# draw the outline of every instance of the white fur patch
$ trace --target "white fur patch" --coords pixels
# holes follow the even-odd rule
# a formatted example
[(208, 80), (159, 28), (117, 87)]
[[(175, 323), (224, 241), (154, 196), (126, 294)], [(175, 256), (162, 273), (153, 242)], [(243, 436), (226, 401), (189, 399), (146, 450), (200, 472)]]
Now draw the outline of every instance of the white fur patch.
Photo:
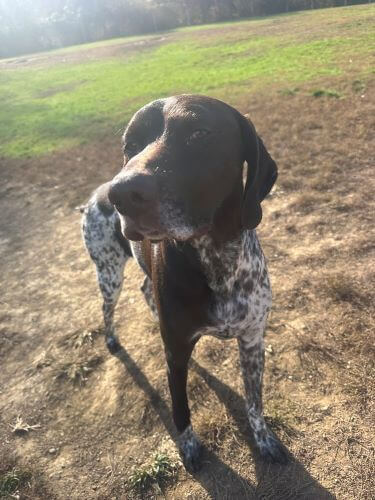
[(217, 250), (209, 236), (204, 236), (194, 241), (193, 245), (197, 250), (210, 287), (215, 295), (215, 303), (213, 308), (210, 312), (210, 317), (213, 326), (205, 327), (198, 331), (196, 335), (212, 335), (224, 339), (228, 339), (241, 336), (245, 337), (248, 345), (256, 344), (262, 335), (266, 318), (271, 306), (272, 300), (265, 259), (256, 235), (255, 231), (244, 231), (236, 240), (226, 243)]

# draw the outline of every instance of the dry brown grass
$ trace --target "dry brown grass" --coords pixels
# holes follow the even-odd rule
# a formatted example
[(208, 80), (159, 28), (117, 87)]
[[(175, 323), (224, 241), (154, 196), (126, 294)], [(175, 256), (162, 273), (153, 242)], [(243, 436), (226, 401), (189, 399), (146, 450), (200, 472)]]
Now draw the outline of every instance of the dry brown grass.
[(371, 299), (368, 294), (368, 291), (361, 289), (358, 282), (352, 277), (344, 273), (328, 276), (323, 284), (323, 290), (329, 298), (330, 298), (335, 302), (346, 302), (356, 307), (365, 307), (369, 305)]
[(60, 361), (56, 362), (53, 372), (54, 372), (54, 377), (58, 380), (62, 380), (66, 379), (74, 383), (82, 384), (87, 381), (88, 377), (98, 365), (102, 363), (103, 359), (102, 356), (94, 355), (89, 358), (75, 357), (75, 359), (69, 359), (64, 361)]
[[(375, 340), (374, 287), (375, 228), (373, 223), (375, 182), (372, 172), (373, 83), (366, 82), (366, 100), (355, 90), (342, 99), (316, 99), (303, 92), (243, 97), (239, 107), (250, 114), (271, 153), (278, 161), (281, 176), (277, 190), (264, 204), (264, 219), (259, 231), (268, 262), (275, 297), (266, 340), (265, 413), (274, 431), (281, 437), (294, 459), (288, 467), (263, 466), (253, 449), (245, 411), (236, 343), (206, 338), (197, 345), (188, 380), (193, 423), (205, 446), (202, 472), (192, 476), (184, 471), (176, 455), (163, 351), (157, 329), (139, 293), (141, 274), (131, 262), (117, 314), (118, 333), (127, 351), (120, 360), (107, 354), (102, 334), (96, 330), (101, 322), (100, 302), (92, 264), (83, 250), (75, 206), (84, 201), (93, 187), (114, 175), (119, 161), (117, 138), (44, 159), (2, 162), (8, 189), (6, 197), (0, 197), (1, 228), (5, 237), (0, 265), (4, 290), (1, 304), (0, 363), (0, 391), (1, 474), (17, 469), (31, 471), (34, 486), (21, 486), (22, 498), (65, 499), (104, 499), (140, 496), (129, 484), (133, 468), (140, 470), (161, 453), (177, 465), (174, 478), (163, 483), (162, 494), (151, 489), (143, 497), (175, 499), (316, 499), (371, 500), (374, 493)], [(11, 431), (19, 416), (28, 425), (41, 427), (21, 435)], [(77, 156), (86, 167), (77, 169)], [(329, 78), (321, 88), (332, 88)]]

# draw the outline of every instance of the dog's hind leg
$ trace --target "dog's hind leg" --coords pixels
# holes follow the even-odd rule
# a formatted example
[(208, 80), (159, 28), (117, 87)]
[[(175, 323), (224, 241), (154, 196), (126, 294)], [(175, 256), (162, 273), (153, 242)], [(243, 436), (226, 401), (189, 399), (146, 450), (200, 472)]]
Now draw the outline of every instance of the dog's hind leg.
[(85, 245), (91, 258), (96, 266), (98, 284), (102, 295), (103, 301), (102, 308), (104, 323), (106, 344), (109, 350), (113, 354), (121, 348), (115, 332), (114, 321), (114, 314), (117, 302), (120, 295), (123, 283), (124, 266), (126, 262), (131, 255), (131, 250), (125, 239), (121, 240), (119, 237), (119, 223), (117, 213), (110, 207), (101, 203), (94, 194), (87, 206), (84, 209), (82, 221), (82, 232)]

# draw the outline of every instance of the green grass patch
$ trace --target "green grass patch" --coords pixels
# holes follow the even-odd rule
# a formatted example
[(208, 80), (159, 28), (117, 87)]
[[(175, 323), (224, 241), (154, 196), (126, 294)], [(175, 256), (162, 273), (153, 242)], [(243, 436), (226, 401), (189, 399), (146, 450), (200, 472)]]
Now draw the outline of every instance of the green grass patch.
[[(322, 36), (320, 24), (313, 25), (315, 17), (321, 21), (320, 11), (312, 13), (305, 13), (302, 17), (312, 31), (317, 30), (316, 39), (305, 40), (288, 29), (288, 25), (296, 16), (283, 17), (283, 31), (272, 36), (258, 34), (256, 29), (275, 22), (275, 18), (224, 24), (219, 32), (200, 37), (204, 29), (184, 30), (160, 46), (111, 58), (103, 56), (97, 60), (80, 64), (75, 61), (62, 63), (55, 62), (49, 67), (25, 67), (14, 70), (2, 70), (0, 74), (0, 155), (14, 157), (29, 155), (40, 155), (98, 139), (105, 134), (113, 134), (123, 127), (131, 116), (139, 107), (152, 99), (178, 93), (203, 93), (226, 99), (235, 104), (232, 99), (233, 88), (247, 93), (263, 91), (268, 87), (293, 88), (295, 84), (318, 81), (324, 77), (339, 77), (345, 75), (347, 60), (351, 57), (367, 60), (373, 44), (370, 34), (366, 29), (352, 29), (351, 36)], [(354, 18), (357, 11), (353, 8), (345, 11), (351, 11)], [(326, 11), (337, 15), (336, 9)], [(232, 28), (241, 28), (237, 34)]]
[(352, 83), (352, 87), (353, 91), (357, 93), (361, 93), (365, 91), (366, 89), (366, 83), (360, 80), (354, 80)]
[(176, 475), (176, 467), (166, 455), (162, 454), (157, 454), (150, 465), (145, 466), (134, 469), (128, 480), (129, 487), (143, 493), (151, 489), (158, 490)]
[(312, 96), (315, 97), (327, 97), (340, 98), (341, 96), (342, 95), (338, 92), (334, 90), (324, 89), (317, 89), (312, 92)]
[(24, 471), (15, 468), (7, 472), (0, 475), (0, 498), (20, 498), (15, 496), (14, 496), (18, 491), (22, 487), (29, 482), (31, 478), (31, 473)]

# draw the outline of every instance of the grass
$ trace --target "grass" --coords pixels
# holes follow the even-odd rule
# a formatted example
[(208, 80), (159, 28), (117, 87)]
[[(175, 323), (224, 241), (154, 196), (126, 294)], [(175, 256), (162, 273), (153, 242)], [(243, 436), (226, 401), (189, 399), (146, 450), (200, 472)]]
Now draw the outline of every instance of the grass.
[[(28, 66), (0, 72), (0, 155), (11, 157), (36, 156), (71, 147), (95, 140), (106, 134), (113, 134), (126, 123), (135, 110), (145, 103), (158, 97), (176, 93), (205, 93), (234, 102), (237, 88), (246, 93), (271, 89), (295, 88), (295, 84), (315, 84), (325, 77), (340, 78), (350, 70), (346, 62), (352, 58), (358, 64), (369, 58), (373, 43), (366, 24), (359, 24), (348, 33), (342, 33), (339, 27), (323, 34), (318, 30), (307, 38), (285, 31), (275, 34), (271, 31), (277, 18), (221, 24), (221, 31), (207, 30), (203, 27), (176, 32), (161, 45), (115, 57), (104, 56), (89, 63), (65, 60), (64, 64), (54, 61), (47, 67)], [(342, 12), (344, 21), (362, 19), (364, 8), (326, 10), (337, 20), (338, 12)], [(303, 23), (311, 27), (316, 15), (321, 17), (321, 11), (302, 15)], [(368, 61), (357, 80), (364, 82), (371, 65)], [(368, 16), (375, 14), (375, 8), (367, 7)], [(92, 46), (111, 45), (109, 40)], [(75, 55), (80, 51), (80, 47), (73, 47)], [(113, 45), (120, 44), (120, 40), (112, 40)], [(334, 95), (325, 90), (322, 95)], [(91, 47), (86, 45), (81, 50)]]
[(151, 488), (158, 490), (168, 481), (175, 476), (176, 471), (176, 467), (166, 455), (162, 454), (157, 454), (150, 465), (145, 466), (134, 469), (128, 480), (130, 488), (143, 493), (147, 491)]
[(289, 442), (294, 438), (298, 437), (298, 432), (295, 427), (298, 420), (294, 415), (299, 414), (298, 408), (287, 399), (282, 400), (272, 399), (267, 402), (266, 409), (266, 420), (270, 427), (275, 432), (285, 441)]
[(24, 421), (22, 417), (18, 416), (15, 421), (14, 424), (11, 424), (12, 432), (19, 435), (24, 434), (26, 434), (31, 431), (37, 429), (38, 429), (42, 426), (40, 424), (30, 425), (25, 421)]
[(83, 384), (87, 379), (90, 374), (101, 364), (103, 360), (101, 356), (97, 355), (94, 355), (87, 359), (83, 359), (77, 356), (75, 359), (64, 360), (59, 363), (58, 362), (54, 368), (55, 379), (59, 380), (67, 380), (75, 384)]
[(352, 278), (345, 274), (341, 273), (333, 275), (327, 277), (324, 284), (324, 288), (328, 296), (335, 302), (345, 302), (360, 308), (369, 305), (369, 300), (365, 293), (362, 293), (357, 282)]
[(156, 38), (161, 35), (156, 34), (144, 35), (137, 35), (125, 37), (119, 37), (93, 42), (84, 43), (66, 47), (58, 48), (52, 50), (33, 53), (28, 53), (24, 55), (7, 58), (4, 60), (7, 62), (15, 62), (21, 59), (26, 60), (36, 58), (34, 57), (61, 55), (88, 50), (118, 45), (129, 44), (140, 41)]
[(328, 97), (339, 98), (341, 97), (340, 93), (334, 90), (324, 89), (317, 89), (312, 92), (312, 96), (315, 97)]
[(31, 474), (26, 471), (22, 471), (16, 467), (11, 470), (0, 475), (0, 498), (20, 498), (20, 496), (16, 495), (19, 489), (26, 484), (31, 478)]
[(352, 83), (352, 88), (354, 92), (363, 93), (366, 89), (366, 85), (363, 81), (359, 80), (354, 80)]
[[(304, 192), (297, 196), (293, 203), (291, 205), (292, 208), (299, 212), (303, 214), (307, 214), (316, 212), (322, 209), (330, 200), (329, 194), (322, 193), (311, 191), (306, 190), (305, 188)], [(293, 178), (288, 181), (284, 181), (287, 188), (293, 185)]]

